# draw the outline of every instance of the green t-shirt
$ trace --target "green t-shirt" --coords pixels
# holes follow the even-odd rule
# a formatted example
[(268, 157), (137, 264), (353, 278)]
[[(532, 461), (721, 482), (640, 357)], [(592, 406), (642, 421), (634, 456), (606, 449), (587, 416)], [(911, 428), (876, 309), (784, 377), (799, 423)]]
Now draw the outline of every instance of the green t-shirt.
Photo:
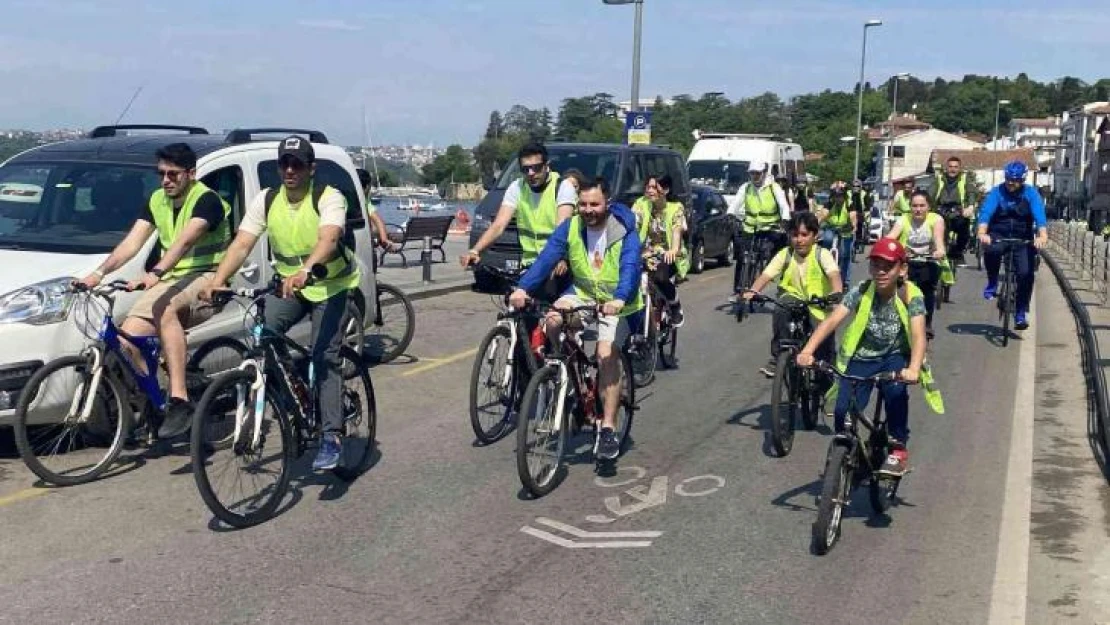
[[(861, 360), (880, 360), (889, 355), (897, 353), (910, 354), (910, 346), (902, 329), (900, 320), (892, 298), (883, 303), (877, 293), (872, 306), (870, 318), (853, 358)], [(852, 287), (841, 303), (854, 313), (858, 311), (863, 295), (862, 287), (864, 282)], [(910, 318), (925, 315), (926, 311), (923, 296), (912, 297), (906, 308)]]

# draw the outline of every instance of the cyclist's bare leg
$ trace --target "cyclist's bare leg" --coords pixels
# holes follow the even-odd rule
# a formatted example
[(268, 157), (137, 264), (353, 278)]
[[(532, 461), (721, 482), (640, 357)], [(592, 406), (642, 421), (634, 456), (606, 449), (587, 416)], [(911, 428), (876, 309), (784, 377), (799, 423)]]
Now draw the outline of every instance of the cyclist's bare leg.
[(620, 363), (619, 352), (611, 341), (603, 341), (599, 340), (597, 344), (598, 374), (598, 384), (603, 403), (603, 417), (602, 428), (616, 429), (616, 417), (620, 401)]

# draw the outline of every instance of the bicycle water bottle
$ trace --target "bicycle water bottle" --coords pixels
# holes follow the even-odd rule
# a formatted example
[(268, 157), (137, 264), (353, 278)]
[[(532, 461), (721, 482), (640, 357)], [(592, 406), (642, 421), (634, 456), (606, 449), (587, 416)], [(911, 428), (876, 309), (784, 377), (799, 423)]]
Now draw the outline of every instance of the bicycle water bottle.
[(532, 331), (530, 337), (530, 347), (538, 360), (543, 360), (544, 356), (546, 338), (543, 329), (539, 324)]

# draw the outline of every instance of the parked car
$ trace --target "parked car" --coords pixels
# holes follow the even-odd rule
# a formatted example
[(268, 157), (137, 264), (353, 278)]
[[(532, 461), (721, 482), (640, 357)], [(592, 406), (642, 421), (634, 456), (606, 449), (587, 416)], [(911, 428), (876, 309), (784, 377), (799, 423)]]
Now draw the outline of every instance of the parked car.
[(873, 243), (883, 236), (884, 232), (888, 230), (888, 223), (881, 209), (877, 206), (871, 208), (868, 227), (869, 235), (869, 243)]
[(688, 238), (691, 257), (690, 273), (700, 273), (704, 270), (705, 258), (713, 258), (720, 267), (730, 265), (734, 256), (733, 241), (733, 234), (740, 223), (734, 216), (727, 214), (727, 203), (722, 194), (712, 187), (696, 184), (692, 189), (692, 204), (688, 225)]
[[(581, 171), (587, 178), (602, 177), (607, 181), (613, 200), (630, 205), (643, 194), (646, 177), (650, 175), (670, 175), (673, 181), (672, 192), (686, 208), (688, 216), (691, 203), (691, 187), (681, 155), (676, 151), (662, 146), (571, 143), (553, 143), (546, 145), (552, 169), (560, 173), (572, 168)], [(480, 290), (496, 290), (500, 285), (500, 280), (484, 269), (490, 267), (513, 271), (520, 266), (521, 250), (514, 220), (494, 243), (483, 252), (474, 273), (476, 287)], [(522, 177), (518, 162), (515, 157), (500, 175), (496, 182), (475, 209), (470, 238), (471, 247), (489, 227), (498, 212), (505, 190)]]
[[(0, 424), (10, 424), (20, 391), (37, 368), (56, 358), (79, 353), (88, 341), (78, 328), (68, 283), (95, 270), (129, 231), (140, 208), (160, 185), (154, 151), (172, 142), (185, 142), (198, 154), (197, 177), (230, 204), (233, 229), (237, 226), (247, 205), (262, 188), (281, 184), (276, 164), (278, 140), (263, 135), (305, 134), (315, 146), (316, 180), (342, 191), (348, 202), (348, 227), (355, 233), (357, 261), (362, 277), (359, 292), (364, 304), (375, 299), (371, 239), (365, 224), (365, 201), (353, 162), (342, 147), (328, 144), (323, 133), (312, 131), (238, 129), (219, 136), (197, 127), (129, 125), (97, 127), (87, 138), (37, 147), (19, 154), (0, 165), (0, 189), (42, 189), (41, 194), (25, 193), (0, 199), (0, 264), (5, 268), (0, 281)], [(242, 311), (236, 306), (230, 306), (188, 333), (191, 349), (212, 337), (242, 334)], [(264, 286), (272, 276), (267, 238), (263, 236), (234, 280), (233, 286), (247, 288)], [(159, 260), (155, 235), (130, 262), (108, 276), (112, 279), (136, 280)], [(115, 310), (120, 322), (140, 294), (118, 293)], [(302, 323), (293, 336), (306, 337), (309, 325)]]

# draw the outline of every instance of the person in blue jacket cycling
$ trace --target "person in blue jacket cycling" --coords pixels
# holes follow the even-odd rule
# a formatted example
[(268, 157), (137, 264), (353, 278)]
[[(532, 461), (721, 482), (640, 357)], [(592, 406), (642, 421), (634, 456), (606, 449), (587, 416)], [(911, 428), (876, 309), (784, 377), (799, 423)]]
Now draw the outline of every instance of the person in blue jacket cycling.
[(1034, 285), (1034, 266), (1037, 249), (1043, 248), (1047, 242), (1047, 225), (1045, 207), (1037, 189), (1024, 183), (1027, 172), (1026, 166), (1021, 161), (1013, 161), (1004, 167), (1005, 181), (990, 191), (979, 211), (978, 224), (978, 237), (984, 249), (984, 263), (988, 280), (983, 292), (983, 297), (988, 300), (993, 299), (997, 293), (999, 273), (1004, 253), (1008, 246), (998, 242), (1002, 239), (1018, 239), (1031, 242), (1033, 246), (1025, 245), (1015, 249), (1016, 291), (1015, 330), (1026, 330), (1029, 325), (1027, 317)]

